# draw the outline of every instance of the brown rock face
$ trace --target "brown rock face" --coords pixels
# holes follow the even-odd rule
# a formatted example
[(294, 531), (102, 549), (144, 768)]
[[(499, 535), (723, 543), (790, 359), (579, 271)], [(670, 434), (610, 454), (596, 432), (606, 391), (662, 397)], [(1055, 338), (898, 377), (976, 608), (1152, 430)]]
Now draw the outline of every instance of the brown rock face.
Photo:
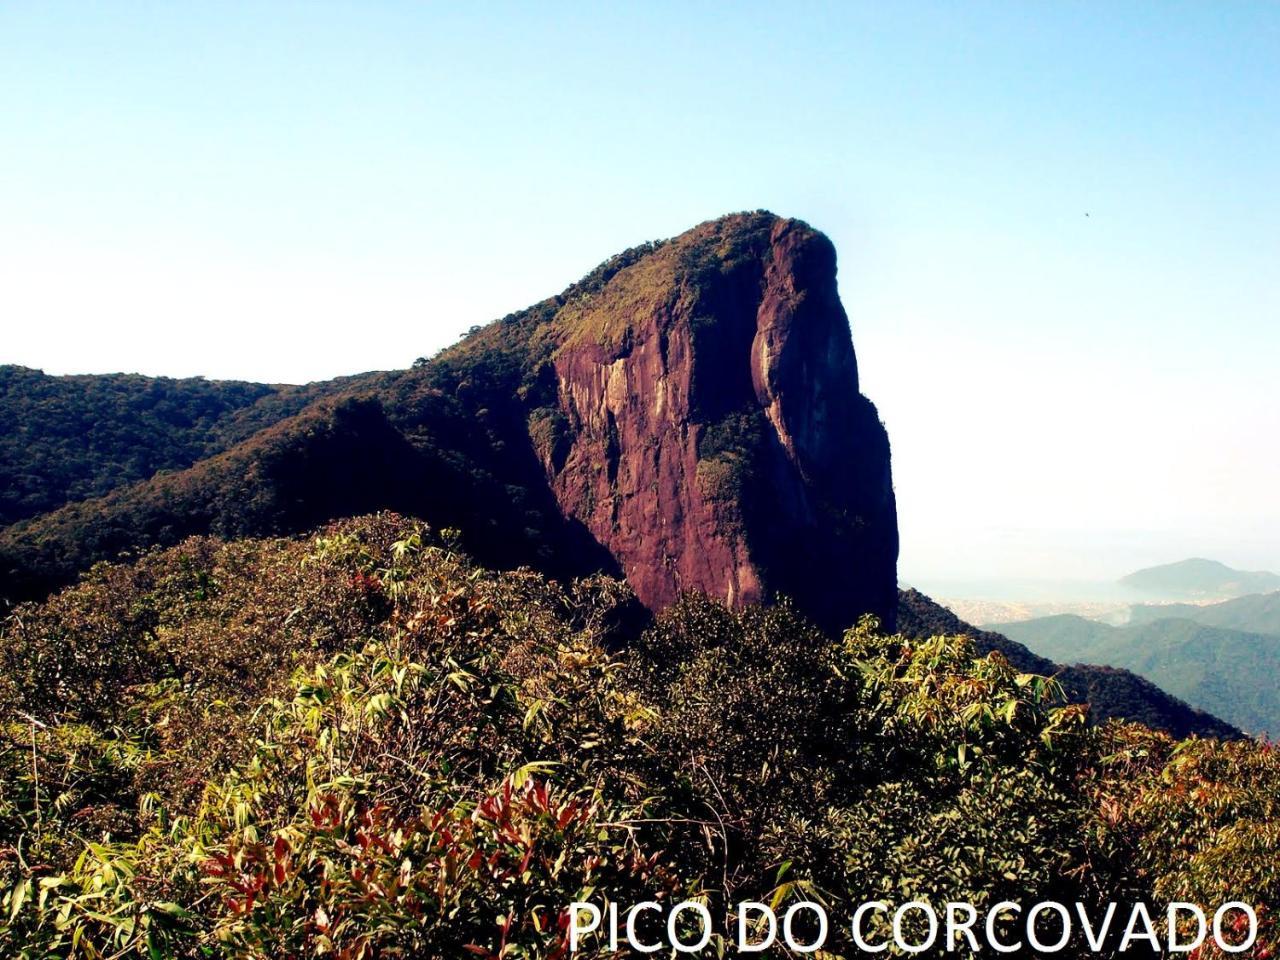
[(175, 476), (162, 475), (0, 532), (0, 597), (34, 597), (120, 550), (173, 542), (186, 534), (271, 535), (308, 530), (324, 520), (387, 507), (462, 532), (464, 546), (483, 563), (501, 567), (531, 565), (561, 578), (604, 570), (624, 573), (645, 605), (660, 609), (686, 590), (701, 590), (737, 606), (788, 594), (816, 622), (838, 631), (869, 611), (891, 626), (895, 620), (897, 533), (887, 437), (872, 404), (861, 395), (849, 328), (835, 288), (835, 253), (828, 239), (801, 223), (759, 213), (725, 217), (669, 241), (624, 252), (561, 294), (485, 327), (412, 370), (360, 376), (321, 391), (331, 396)]
[(553, 361), (568, 443), (542, 459), (562, 511), (580, 521), (616, 559), (644, 604), (660, 609), (686, 590), (700, 590), (739, 606), (786, 593), (820, 623), (839, 630), (869, 612), (892, 626), (896, 611), (897, 527), (887, 436), (872, 404), (859, 393), (857, 368), (848, 323), (836, 291), (834, 250), (827, 238), (800, 222), (751, 213), (701, 225), (620, 271), (596, 295), (566, 304), (557, 314)]

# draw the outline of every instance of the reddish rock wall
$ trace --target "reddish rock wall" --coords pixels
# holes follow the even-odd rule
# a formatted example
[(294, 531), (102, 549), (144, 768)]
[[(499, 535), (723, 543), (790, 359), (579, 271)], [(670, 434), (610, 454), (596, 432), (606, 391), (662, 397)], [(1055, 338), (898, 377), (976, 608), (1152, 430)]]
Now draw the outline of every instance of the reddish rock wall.
[(554, 357), (560, 405), (574, 439), (562, 463), (545, 463), (553, 490), (565, 513), (581, 521), (616, 558), (644, 604), (658, 609), (688, 589), (701, 590), (740, 606), (786, 592), (826, 626), (844, 627), (866, 611), (891, 624), (895, 616), (897, 536), (887, 437), (871, 404), (858, 393), (857, 369), (848, 323), (836, 291), (834, 248), (824, 236), (799, 222), (752, 213), (703, 224), (616, 275), (599, 295), (561, 311), (562, 341)]

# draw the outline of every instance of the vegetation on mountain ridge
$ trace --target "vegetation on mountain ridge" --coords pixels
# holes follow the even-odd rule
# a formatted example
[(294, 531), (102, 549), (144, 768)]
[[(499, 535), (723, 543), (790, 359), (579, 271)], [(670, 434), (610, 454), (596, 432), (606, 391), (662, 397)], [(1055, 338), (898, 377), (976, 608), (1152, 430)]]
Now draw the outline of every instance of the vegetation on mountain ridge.
[(1079, 659), (1108, 663), (1135, 671), (1171, 693), (1205, 709), (1251, 733), (1280, 733), (1280, 696), (1274, 679), (1280, 674), (1280, 636), (1244, 632), (1173, 617), (1117, 627), (1066, 614), (993, 627), (1053, 659), (1073, 661)]
[(998, 653), (982, 656), (965, 639), (884, 637), (866, 623), (834, 643), (787, 606), (732, 611), (698, 596), (685, 597), (622, 654), (608, 654), (627, 588), (602, 576), (560, 587), (531, 572), (494, 573), (473, 565), (453, 539), (389, 514), (335, 524), (308, 538), (220, 542), (201, 537), (126, 565), (99, 566), (83, 584), (12, 612), (0, 648), (0, 951), (12, 957), (564, 956), (563, 908), (574, 899), (705, 899), (716, 918), (734, 901), (824, 898), (834, 911), (869, 898), (995, 900), (1245, 899), (1264, 907), (1264, 934), (1250, 955), (1261, 960), (1273, 950), (1280, 756), (1265, 743), (1175, 742), (1135, 726), (1086, 727), (1083, 708), (1055, 706), (1054, 683), (1020, 673)]
[(194, 378), (182, 380), (126, 375), (49, 376), (37, 370), (9, 365), (0, 366), (0, 421), (9, 426), (0, 436), (0, 527), (149, 478), (159, 471), (181, 469), (235, 445), (254, 433), (296, 413), (342, 381), (296, 387)]
[(980, 652), (1000, 652), (1022, 671), (1056, 676), (1071, 702), (1089, 704), (1092, 718), (1097, 722), (1115, 719), (1133, 721), (1182, 739), (1191, 735), (1230, 739), (1242, 736), (1241, 731), (1230, 724), (1169, 694), (1149, 680), (1102, 658), (1095, 663), (1081, 663), (1079, 654), (1061, 651), (1060, 661), (1034, 652), (1017, 639), (1020, 635), (1013, 625), (1005, 625), (1014, 638), (998, 632), (973, 627), (917, 590), (907, 589), (900, 596), (899, 629), (908, 636), (925, 637), (940, 634), (960, 634), (972, 637)]
[(1130, 622), (1135, 624), (1167, 619), (1189, 620), (1205, 625), (1256, 634), (1280, 636), (1280, 591), (1248, 595), (1217, 603), (1197, 605), (1188, 603), (1135, 605), (1130, 608)]
[[(227, 536), (283, 534), (303, 531), (324, 520), (387, 507), (423, 517), (436, 525), (463, 528), (468, 548), (492, 565), (506, 567), (530, 562), (555, 575), (614, 569), (612, 561), (548, 503), (541, 466), (528, 455), (527, 421), (555, 418), (556, 383), (547, 361), (568, 328), (550, 328), (560, 308), (594, 297), (616, 274), (663, 247), (655, 241), (611, 257), (559, 295), (480, 328), (430, 359), (420, 357), (411, 370), (368, 374), (300, 387), (118, 376), (52, 377), (15, 367), (1, 368), (13, 422), (28, 425), (9, 434), (14, 447), (0, 463), (13, 477), (11, 526), (0, 523), (0, 600), (35, 599), (71, 581), (94, 561), (114, 558), (126, 550), (173, 544), (186, 535), (211, 532)], [(380, 428), (372, 438), (335, 435), (332, 418), (372, 397), (399, 438)], [(312, 490), (274, 488), (281, 471), (311, 474)], [(356, 478), (375, 481), (349, 503), (334, 504), (331, 491), (356, 487)], [(369, 478), (360, 461), (369, 456), (385, 467), (382, 477)], [(327, 449), (318, 464), (313, 457), (318, 445)], [(87, 434), (97, 438), (86, 453), (83, 440)], [(398, 495), (377, 500), (393, 484)]]

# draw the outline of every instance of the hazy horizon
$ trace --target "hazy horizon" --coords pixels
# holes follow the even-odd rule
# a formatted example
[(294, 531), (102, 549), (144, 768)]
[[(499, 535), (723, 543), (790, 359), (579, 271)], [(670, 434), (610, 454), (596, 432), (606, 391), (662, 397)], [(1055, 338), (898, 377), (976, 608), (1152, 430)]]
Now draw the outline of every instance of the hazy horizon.
[(878, 405), (893, 444), (905, 581), (1000, 579), (1109, 580), (1139, 567), (1204, 555), (1244, 569), (1280, 569), (1280, 389), (1276, 385), (1280, 176), (1280, 8), (1264, 4), (1031, 7), (991, 4), (649, 6), (611, 9), (502, 5), (473, 9), (230, 4), (208, 9), (17, 3), (0, 7), (0, 304), (7, 323), (0, 360), (57, 372), (127, 372), (291, 383), (407, 364), (454, 341), (461, 332), (556, 293), (613, 252), (734, 210), (762, 208), (807, 220), (834, 240), (865, 393)]

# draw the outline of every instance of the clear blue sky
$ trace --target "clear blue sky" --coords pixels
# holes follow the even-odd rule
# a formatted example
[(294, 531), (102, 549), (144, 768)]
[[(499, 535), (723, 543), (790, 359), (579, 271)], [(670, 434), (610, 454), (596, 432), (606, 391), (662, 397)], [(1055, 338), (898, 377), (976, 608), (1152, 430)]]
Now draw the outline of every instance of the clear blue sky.
[(1271, 3), (735, 4), (58, 3), (9, 1), (0, 7), (0, 359), (60, 372), (113, 371), (297, 381), (408, 363), (467, 329), (555, 292), (616, 250), (731, 210), (762, 207), (806, 219), (833, 237), (867, 393), (879, 404), (894, 443), (907, 577), (1110, 576), (1138, 563), (1205, 553), (1236, 564), (1280, 567), (1280, 6)]

